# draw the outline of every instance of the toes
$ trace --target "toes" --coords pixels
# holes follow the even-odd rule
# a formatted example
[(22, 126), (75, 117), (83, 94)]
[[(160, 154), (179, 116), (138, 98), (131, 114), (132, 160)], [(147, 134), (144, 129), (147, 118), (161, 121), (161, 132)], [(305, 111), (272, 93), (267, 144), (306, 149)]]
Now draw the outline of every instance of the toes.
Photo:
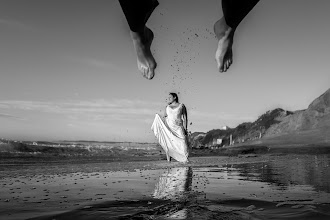
[(232, 63), (233, 62), (232, 55), (229, 51), (224, 57), (223, 60), (223, 65), (221, 69), (222, 69), (222, 72), (226, 72), (228, 70)]
[(225, 68), (229, 69), (230, 64), (230, 60), (227, 60), (226, 65), (228, 66)]
[(220, 66), (219, 71), (221, 74), (224, 70), (223, 66)]
[(151, 65), (148, 67), (146, 67), (146, 78), (150, 80), (154, 77), (155, 73), (154, 74), (155, 70), (155, 69), (157, 65), (155, 62), (151, 62)]
[(139, 71), (141, 72), (143, 77), (146, 78), (148, 78), (148, 68), (147, 68), (143, 65), (140, 64), (138, 67)]
[(223, 64), (223, 71), (226, 72), (228, 68), (228, 65), (226, 64), (228, 64), (226, 59), (225, 61), (224, 59)]
[(149, 70), (148, 78), (146, 79), (152, 80), (150, 79), (154, 79), (153, 78), (155, 74), (154, 75), (154, 70), (152, 69)]
[(218, 62), (218, 66), (219, 72), (224, 72), (225, 70), (225, 62), (223, 62), (223, 58), (220, 58), (216, 61)]
[(216, 60), (217, 64), (217, 68), (219, 72), (222, 72), (222, 68), (221, 64), (217, 58)]
[(154, 77), (154, 69), (146, 66), (141, 63), (138, 60), (137, 64), (138, 62), (138, 68), (140, 72), (141, 72), (143, 77), (150, 80), (151, 79)]
[(228, 58), (230, 65), (233, 63), (233, 54), (231, 49), (229, 52), (229, 60)]
[(150, 80), (154, 77), (155, 73), (154, 75), (154, 69), (149, 68), (145, 67), (144, 66), (141, 70), (143, 77), (149, 80)]
[(148, 79), (148, 69), (144, 68), (142, 70), (143, 77)]
[(226, 72), (226, 67), (224, 63), (223, 62), (222, 71), (222, 72)]

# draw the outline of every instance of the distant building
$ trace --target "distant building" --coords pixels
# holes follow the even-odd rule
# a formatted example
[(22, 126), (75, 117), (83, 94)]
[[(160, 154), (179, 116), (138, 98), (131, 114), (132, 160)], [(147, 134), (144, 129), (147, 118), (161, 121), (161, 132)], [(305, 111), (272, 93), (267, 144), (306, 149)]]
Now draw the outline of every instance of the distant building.
[(223, 130), (228, 130), (230, 128), (228, 126), (224, 126), (220, 129)]

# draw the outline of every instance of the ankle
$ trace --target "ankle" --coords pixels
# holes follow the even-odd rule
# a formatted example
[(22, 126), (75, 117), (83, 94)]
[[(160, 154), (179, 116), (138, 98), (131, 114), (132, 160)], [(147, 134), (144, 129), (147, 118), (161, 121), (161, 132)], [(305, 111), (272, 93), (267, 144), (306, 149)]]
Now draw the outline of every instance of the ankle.
[(130, 31), (130, 34), (133, 41), (136, 41), (142, 43), (145, 41), (145, 35), (144, 31), (138, 31), (136, 32)]
[(228, 27), (225, 32), (225, 35), (232, 38), (234, 35), (235, 29), (232, 28), (228, 26)]
[(224, 18), (222, 18), (216, 22), (214, 26), (214, 32), (216, 36), (218, 39), (219, 40), (224, 37), (229, 37), (234, 35), (235, 29), (230, 27), (226, 22)]

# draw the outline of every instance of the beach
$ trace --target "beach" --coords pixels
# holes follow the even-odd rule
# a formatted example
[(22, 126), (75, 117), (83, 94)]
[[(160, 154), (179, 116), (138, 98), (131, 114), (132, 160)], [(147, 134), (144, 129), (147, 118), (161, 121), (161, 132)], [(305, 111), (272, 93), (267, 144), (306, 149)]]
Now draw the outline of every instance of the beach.
[(201, 157), (192, 157), (189, 164), (174, 162), (169, 163), (165, 160), (100, 162), (78, 163), (49, 163), (45, 162), (21, 164), (1, 163), (0, 194), (0, 219), (132, 219), (330, 219), (330, 155), (326, 154), (315, 155), (299, 154), (250, 154), (252, 155)]

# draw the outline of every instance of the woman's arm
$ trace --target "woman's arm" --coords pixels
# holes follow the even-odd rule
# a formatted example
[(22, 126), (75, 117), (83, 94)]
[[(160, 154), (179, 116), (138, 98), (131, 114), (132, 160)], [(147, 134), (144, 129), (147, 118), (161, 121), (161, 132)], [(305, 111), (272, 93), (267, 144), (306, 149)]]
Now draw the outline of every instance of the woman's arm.
[(185, 130), (186, 136), (188, 133), (188, 127), (187, 129), (188, 123), (187, 110), (184, 104), (182, 107), (182, 111), (183, 125)]

